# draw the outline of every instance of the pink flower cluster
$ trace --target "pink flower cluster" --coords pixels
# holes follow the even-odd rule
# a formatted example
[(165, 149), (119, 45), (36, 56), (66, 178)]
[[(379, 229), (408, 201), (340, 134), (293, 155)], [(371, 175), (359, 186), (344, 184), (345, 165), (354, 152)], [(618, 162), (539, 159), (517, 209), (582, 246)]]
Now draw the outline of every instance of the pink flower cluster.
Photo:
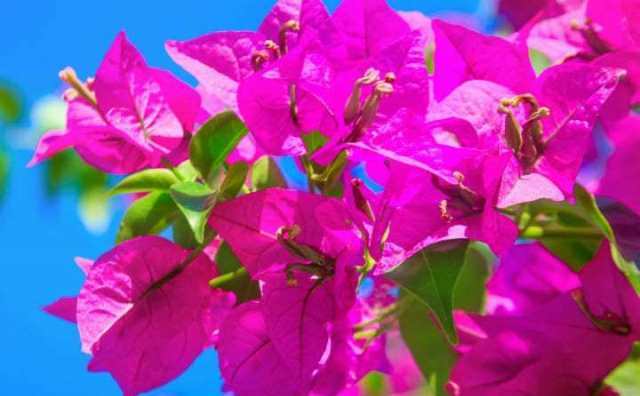
[[(168, 72), (150, 67), (122, 32), (115, 40), (93, 79), (83, 81), (68, 67), (60, 76), (69, 86), (66, 130), (46, 133), (35, 150), (33, 165), (71, 147), (89, 164), (106, 173), (126, 175), (113, 192), (136, 194), (121, 224), (117, 246), (94, 261), (77, 260), (87, 278), (78, 295), (60, 299), (45, 310), (77, 324), (83, 352), (92, 355), (89, 371), (109, 371), (126, 395), (133, 396), (165, 384), (180, 375), (206, 348), (216, 348), (226, 389), (236, 395), (365, 395), (362, 379), (374, 371), (387, 374), (387, 393), (405, 392), (428, 386), (436, 395), (615, 395), (617, 391), (604, 381), (626, 359), (640, 335), (640, 278), (624, 241), (640, 241), (640, 229), (632, 228), (623, 239), (593, 197), (614, 199), (632, 215), (640, 216), (640, 39), (640, 4), (637, 0), (501, 1), (500, 12), (520, 30), (505, 38), (483, 34), (414, 12), (395, 12), (382, 0), (344, 0), (331, 15), (320, 0), (278, 0), (256, 32), (217, 32), (187, 41), (167, 41), (166, 48), (171, 58), (199, 81), (195, 90)], [(290, 189), (285, 175), (303, 172), (307, 189)], [(171, 227), (174, 241), (155, 235)], [(293, 158), (294, 166), (278, 168), (283, 157)], [(531, 53), (546, 63), (534, 71)], [(602, 139), (613, 153), (603, 158)]]

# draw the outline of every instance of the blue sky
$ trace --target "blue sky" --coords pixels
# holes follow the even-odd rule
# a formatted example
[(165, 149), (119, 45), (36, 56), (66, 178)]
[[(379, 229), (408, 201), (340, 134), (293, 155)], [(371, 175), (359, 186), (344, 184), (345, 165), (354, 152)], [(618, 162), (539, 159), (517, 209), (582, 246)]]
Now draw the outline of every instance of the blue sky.
[[(77, 332), (73, 326), (44, 314), (40, 308), (60, 296), (76, 294), (84, 278), (72, 261), (75, 256), (95, 258), (112, 246), (119, 213), (105, 234), (96, 236), (87, 232), (77, 216), (75, 197), (67, 194), (54, 201), (46, 201), (43, 189), (42, 168), (26, 169), (31, 152), (15, 150), (11, 153), (12, 171), (8, 194), (0, 205), (0, 249), (3, 269), (0, 284), (0, 387), (5, 394), (117, 396), (119, 389), (107, 374), (91, 374), (84, 370), (89, 359), (81, 353)], [(56, 72), (70, 64), (84, 77), (93, 74), (106, 50), (118, 31), (124, 29), (151, 65), (168, 68), (186, 78), (164, 52), (163, 44), (166, 39), (187, 39), (215, 30), (255, 28), (272, 4), (271, 0), (198, 1), (156, 2), (136, 0), (84, 1), (32, 1), (3, 1), (0, 17), (0, 80), (8, 80), (20, 88), (27, 104), (60, 89)], [(221, 385), (215, 354), (207, 351), (181, 378), (151, 395), (219, 395)], [(394, 9), (417, 9), (430, 14), (444, 9), (472, 13), (478, 9), (477, 0), (389, 0)], [(337, 0), (327, 0), (329, 7), (335, 7)]]

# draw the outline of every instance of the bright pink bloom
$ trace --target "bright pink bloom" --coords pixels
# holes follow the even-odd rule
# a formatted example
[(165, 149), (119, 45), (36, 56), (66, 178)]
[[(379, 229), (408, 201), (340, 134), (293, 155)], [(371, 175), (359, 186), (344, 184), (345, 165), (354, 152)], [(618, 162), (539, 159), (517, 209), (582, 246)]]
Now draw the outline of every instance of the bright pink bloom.
[(489, 293), (488, 312), (498, 314), (516, 314), (534, 310), (541, 305), (548, 302), (562, 293), (566, 293), (580, 286), (579, 278), (569, 269), (567, 265), (547, 251), (541, 244), (514, 245), (500, 259), (497, 269), (486, 286)]
[(212, 308), (220, 298), (224, 298), (223, 293), (209, 289), (208, 280), (215, 276), (214, 264), (202, 254), (188, 262), (187, 257), (189, 252), (160, 237), (148, 236), (124, 242), (99, 258), (90, 269), (87, 279), (77, 299), (77, 319), (83, 351), (92, 354), (89, 371), (109, 371), (119, 384), (125, 395), (136, 395), (164, 384), (182, 373), (207, 346), (219, 318), (212, 318)]
[(500, 38), (477, 33), (463, 27), (436, 20), (433, 24), (436, 41), (434, 85), (435, 99), (441, 100), (462, 83), (469, 80), (484, 80), (491, 81), (504, 86), (515, 92), (529, 92), (535, 76), (528, 58), (528, 51), (525, 44), (518, 41), (514, 44)]
[(640, 215), (640, 181), (640, 164), (638, 161), (638, 153), (640, 149), (640, 136), (637, 131), (640, 131), (640, 118), (636, 117), (630, 117), (623, 122), (618, 124), (612, 133), (614, 137), (615, 151), (607, 161), (605, 172), (597, 190), (597, 195), (614, 199), (623, 204)]
[(34, 165), (72, 146), (87, 163), (106, 172), (121, 174), (131, 173), (145, 168), (160, 166), (163, 160), (171, 161), (187, 136), (193, 129), (200, 106), (200, 98), (195, 91), (165, 71), (148, 67), (139, 53), (126, 38), (125, 33), (119, 33), (98, 70), (94, 81), (84, 86), (90, 98), (80, 95), (69, 99), (66, 131), (51, 131), (42, 137), (30, 165)]
[(299, 228), (299, 233), (294, 238), (296, 243), (312, 247), (326, 256), (336, 258), (347, 246), (357, 250), (360, 242), (348, 210), (339, 200), (298, 191), (281, 189), (267, 189), (240, 197), (218, 205), (214, 208), (210, 220), (211, 225), (232, 248), (234, 252), (252, 276), (257, 277), (264, 273), (282, 270), (288, 264), (300, 263), (302, 259), (286, 248), (281, 239), (294, 228)]
[(458, 395), (488, 396), (510, 394), (580, 395), (589, 396), (600, 384), (607, 374), (627, 357), (634, 342), (640, 338), (640, 300), (630, 284), (612, 261), (608, 244), (604, 243), (594, 260), (580, 272), (581, 287), (560, 295), (532, 310), (512, 316), (473, 316), (473, 321), (479, 326), (475, 332), (479, 338), (459, 360), (454, 369), (451, 377), (453, 394)]

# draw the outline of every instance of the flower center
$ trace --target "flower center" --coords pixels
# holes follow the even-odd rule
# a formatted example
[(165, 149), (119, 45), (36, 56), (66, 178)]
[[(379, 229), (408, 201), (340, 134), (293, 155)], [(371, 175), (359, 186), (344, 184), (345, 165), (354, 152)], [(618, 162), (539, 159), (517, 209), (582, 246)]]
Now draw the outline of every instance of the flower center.
[[(505, 137), (507, 144), (513, 151), (526, 173), (530, 173), (538, 159), (543, 155), (545, 147), (545, 142), (543, 138), (543, 128), (541, 119), (550, 115), (550, 110), (546, 107), (541, 107), (538, 103), (537, 99), (531, 94), (525, 94), (510, 98), (502, 99), (498, 109), (499, 113), (505, 114)], [(526, 120), (521, 124), (514, 115), (513, 108), (523, 107), (527, 115)]]
[(440, 201), (438, 205), (440, 210), (441, 216), (446, 222), (450, 222), (456, 219), (478, 214), (482, 212), (485, 204), (485, 198), (464, 184), (464, 175), (459, 172), (453, 172), (456, 179), (456, 183), (449, 183), (434, 175), (432, 177), (432, 182), (437, 189), (448, 197)]
[(600, 37), (599, 32), (596, 28), (591, 20), (587, 17), (582, 23), (576, 20), (571, 21), (570, 25), (572, 29), (580, 33), (584, 40), (589, 45), (593, 52), (599, 55), (612, 51), (607, 43)]
[[(379, 109), (382, 98), (392, 94), (394, 90), (393, 84), (396, 78), (395, 74), (391, 72), (385, 74), (384, 78), (380, 79), (380, 72), (373, 68), (369, 68), (362, 77), (355, 81), (352, 92), (345, 107), (344, 114), (344, 120), (346, 125), (351, 125), (352, 129), (351, 133), (345, 140), (348, 142), (353, 142), (359, 140), (367, 129), (374, 121)], [(362, 98), (362, 91), (365, 86), (372, 86), (372, 90), (363, 102)]]
[(59, 72), (59, 78), (71, 87), (65, 91), (64, 95), (67, 100), (72, 100), (78, 97), (81, 97), (89, 102), (92, 106), (97, 107), (97, 102), (95, 94), (90, 87), (93, 80), (89, 79), (85, 82), (80, 81), (75, 71), (72, 67), (67, 67)]
[(254, 71), (259, 71), (268, 63), (279, 59), (288, 52), (288, 33), (298, 33), (300, 30), (299, 22), (294, 20), (289, 20), (280, 26), (277, 43), (272, 40), (267, 40), (263, 43), (264, 49), (255, 51), (251, 56), (251, 61)]

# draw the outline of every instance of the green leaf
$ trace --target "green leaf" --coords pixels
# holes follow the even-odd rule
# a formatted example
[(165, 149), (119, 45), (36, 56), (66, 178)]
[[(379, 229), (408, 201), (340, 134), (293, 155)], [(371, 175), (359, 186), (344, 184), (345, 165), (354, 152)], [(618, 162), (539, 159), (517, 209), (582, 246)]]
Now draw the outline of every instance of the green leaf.
[(177, 206), (184, 216), (188, 223), (194, 235), (195, 239), (199, 244), (203, 242), (206, 226), (210, 211), (215, 203), (217, 194), (206, 186), (195, 182), (181, 182), (173, 185), (170, 189), (170, 194)]
[(172, 227), (172, 233), (173, 241), (184, 248), (189, 249), (196, 249), (199, 245), (195, 238), (194, 234), (191, 228), (184, 215), (178, 215), (175, 220)]
[(611, 226), (597, 205), (594, 196), (587, 191), (581, 186), (576, 184), (574, 191), (574, 195), (578, 206), (583, 210), (587, 217), (595, 226), (599, 228), (609, 241), (611, 249), (612, 257), (618, 267), (625, 275), (637, 293), (640, 293), (640, 272), (634, 264), (624, 258), (618, 247), (615, 234)]
[(254, 190), (260, 190), (272, 187), (286, 187), (287, 185), (285, 179), (280, 170), (277, 164), (272, 157), (265, 155), (254, 163), (251, 176), (251, 182)]
[(317, 131), (303, 135), (302, 138), (305, 146), (307, 150), (307, 155), (312, 154), (322, 147), (327, 143), (329, 139), (321, 133)]
[(491, 274), (492, 263), (496, 260), (490, 249), (484, 244), (474, 242), (469, 245), (464, 266), (461, 271), (455, 286), (454, 301), (454, 307), (469, 312), (482, 313), (486, 300), (486, 284)]
[(604, 382), (615, 389), (621, 396), (635, 396), (640, 395), (640, 343), (636, 342), (629, 358), (624, 363), (619, 366), (606, 378)]
[(216, 170), (223, 164), (227, 157), (241, 140), (247, 133), (246, 127), (240, 119), (232, 112), (223, 112), (214, 117), (204, 124), (192, 139), (190, 146), (190, 160), (193, 165), (207, 182), (211, 182)]
[(543, 71), (551, 65), (551, 60), (543, 53), (535, 49), (531, 48), (529, 50), (529, 55), (531, 64), (536, 73), (536, 75), (540, 75)]
[(413, 299), (407, 305), (407, 309), (403, 310), (398, 319), (401, 335), (423, 375), (428, 382), (432, 392), (439, 396), (447, 395), (445, 388), (452, 368), (456, 360), (456, 354), (445, 336), (440, 330), (434, 318), (429, 315), (428, 309), (406, 291), (401, 291), (401, 297)]
[(158, 191), (168, 191), (171, 186), (179, 182), (178, 178), (168, 169), (147, 169), (128, 176), (119, 182), (111, 191), (112, 195), (131, 193)]
[(0, 198), (2, 198), (6, 191), (8, 182), (9, 172), (9, 158), (8, 154), (4, 152), (0, 152)]
[(116, 241), (118, 243), (131, 239), (138, 236), (157, 234), (161, 232), (168, 227), (177, 214), (177, 207), (169, 194), (164, 192), (153, 192), (135, 201), (127, 210), (121, 222)]
[(540, 200), (526, 206), (525, 216), (521, 216), (521, 220), (526, 217), (530, 220), (521, 225), (522, 237), (538, 240), (556, 256), (566, 263), (572, 270), (577, 272), (585, 265), (592, 260), (604, 237), (599, 228), (595, 226), (581, 207), (563, 202), (553, 202), (546, 200)]
[(199, 174), (198, 170), (196, 170), (190, 160), (186, 160), (179, 165), (176, 169), (177, 173), (181, 176), (184, 181), (194, 181), (198, 178)]
[(3, 84), (0, 88), (0, 120), (8, 124), (14, 123), (20, 119), (22, 112), (22, 102), (17, 92), (13, 89)]
[(452, 315), (455, 286), (461, 272), (465, 264), (469, 241), (460, 239), (445, 241), (428, 247), (420, 251), (393, 271), (387, 276), (394, 281), (432, 311), (439, 321), (444, 332), (452, 344), (457, 342), (457, 336)]
[(433, 75), (435, 70), (435, 63), (434, 59), (435, 55), (435, 43), (436, 42), (432, 41), (425, 47), (425, 63), (427, 70), (429, 74)]
[(385, 396), (390, 394), (390, 392), (387, 379), (382, 373), (373, 371), (366, 375), (360, 382), (362, 390), (364, 391), (364, 395), (369, 396)]
[(221, 289), (232, 292), (236, 295), (236, 303), (238, 304), (259, 298), (260, 295), (258, 282), (252, 280), (227, 243), (223, 242), (219, 248), (215, 260), (219, 276), (227, 274), (234, 274), (233, 278), (219, 285)]
[(245, 182), (249, 168), (246, 162), (241, 161), (230, 166), (226, 173), (224, 180), (220, 187), (220, 200), (224, 201), (236, 197), (241, 190)]

